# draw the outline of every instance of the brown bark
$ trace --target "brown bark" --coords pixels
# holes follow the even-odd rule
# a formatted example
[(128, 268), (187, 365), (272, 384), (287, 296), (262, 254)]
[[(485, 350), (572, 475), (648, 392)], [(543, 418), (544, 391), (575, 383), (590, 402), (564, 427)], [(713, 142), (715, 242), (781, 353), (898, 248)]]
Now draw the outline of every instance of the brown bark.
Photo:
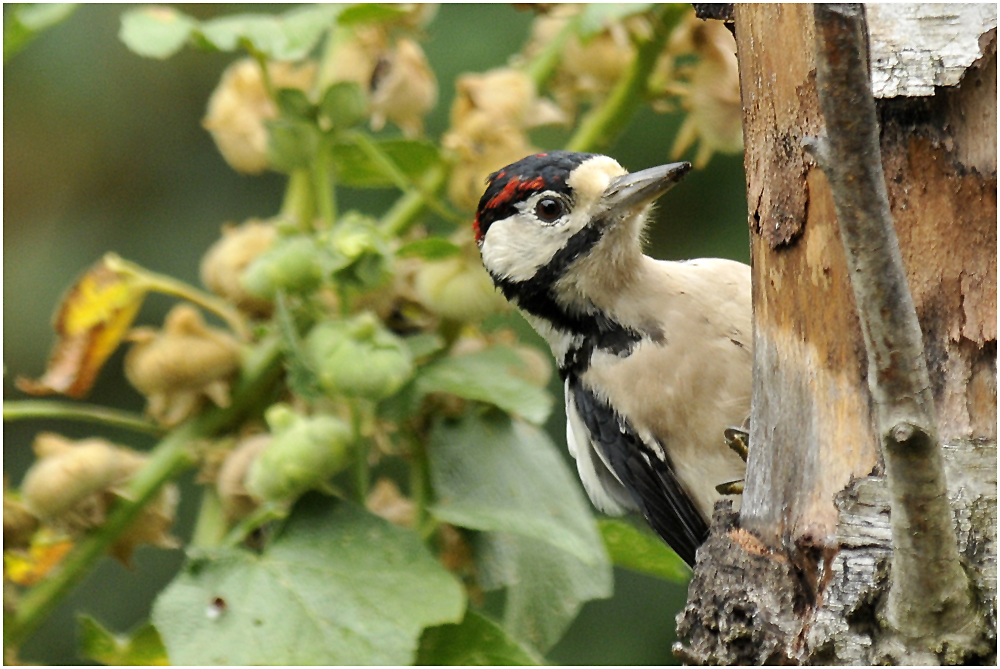
[(985, 37), (985, 56), (968, 70), (957, 87), (938, 88), (932, 97), (878, 100), (885, 181), (907, 279), (920, 324), (938, 420), (959, 551), (965, 558), (988, 629), (982, 644), (939, 646), (925, 658), (909, 655), (886, 635), (884, 611), (893, 561), (888, 502), (867, 374), (868, 362), (827, 177), (802, 148), (803, 140), (823, 131), (816, 90), (813, 6), (807, 5), (737, 5), (734, 13), (743, 98), (745, 157), (754, 285), (755, 351), (751, 446), (742, 512), (718, 515), (710, 542), (701, 550), (686, 610), (678, 617), (679, 653), (688, 662), (708, 663), (930, 661), (995, 660), (996, 556), (996, 31)]

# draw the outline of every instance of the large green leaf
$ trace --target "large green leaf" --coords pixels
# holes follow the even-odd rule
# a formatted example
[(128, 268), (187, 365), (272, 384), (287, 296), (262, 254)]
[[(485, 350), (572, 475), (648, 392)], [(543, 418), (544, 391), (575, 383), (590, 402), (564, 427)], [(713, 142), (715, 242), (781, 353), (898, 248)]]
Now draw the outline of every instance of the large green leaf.
[(544, 654), (562, 637), (585, 601), (610, 597), (613, 591), (613, 573), (610, 564), (586, 565), (568, 553), (537, 539), (505, 533), (485, 533), (479, 536), (476, 547), (480, 584), (487, 590), (507, 586), (503, 625), (512, 636), (529, 643)]
[(257, 52), (271, 59), (295, 61), (305, 58), (315, 47), (322, 36), (333, 24), (341, 7), (337, 5), (317, 5), (294, 9), (281, 15), (259, 14), (243, 14), (223, 17), (201, 22), (172, 8), (146, 7), (128, 11), (123, 15), (120, 37), (128, 48), (139, 55), (161, 59), (172, 56), (190, 40), (202, 48), (229, 52), (244, 48)]
[(460, 583), (431, 556), (415, 533), (395, 526), (350, 503), (312, 494), (302, 497), (276, 538), (259, 554), (241, 548), (219, 549), (193, 559), (157, 600), (152, 615), (173, 664), (294, 664), (411, 664), (423, 628), (462, 620), (465, 596)]
[(156, 629), (149, 623), (142, 625), (127, 635), (114, 635), (91, 616), (82, 615), (78, 617), (78, 636), (80, 643), (80, 652), (83, 657), (107, 665), (147, 666), (164, 665), (167, 659), (166, 652)]
[(654, 3), (596, 3), (586, 5), (580, 17), (578, 29), (578, 35), (585, 40), (590, 38), (606, 29), (613, 24), (629, 16), (646, 11), (652, 7)]
[(615, 565), (677, 583), (686, 583), (691, 578), (691, 570), (683, 560), (659, 538), (648, 532), (642, 531), (624, 520), (602, 519), (597, 522), (604, 542), (612, 561)]
[(533, 538), (559, 548), (591, 566), (607, 566), (608, 560), (593, 517), (577, 482), (554, 445), (543, 431), (536, 427), (495, 412), (491, 415), (468, 414), (458, 421), (439, 421), (432, 431), (429, 451), (430, 469), (436, 500), (430, 511), (440, 520), (471, 529), (506, 532)]
[(10, 3), (4, 11), (3, 40), (3, 62), (6, 63), (9, 59), (23, 48), (40, 33), (62, 21), (75, 11), (79, 3)]
[(143, 7), (127, 11), (122, 15), (119, 37), (129, 49), (138, 55), (151, 58), (164, 59), (174, 55), (186, 44), (197, 25), (196, 20), (172, 8), (164, 7)]
[(509, 636), (501, 626), (475, 611), (469, 610), (461, 623), (428, 628), (422, 636), (416, 662), (417, 665), (450, 666), (531, 666), (543, 664), (543, 660), (536, 653)]
[[(379, 188), (395, 187), (397, 185), (390, 174), (355, 142), (350, 139), (335, 141), (332, 147), (332, 166), (338, 183), (350, 187)], [(399, 172), (412, 182), (418, 182), (425, 173), (440, 162), (440, 155), (434, 144), (419, 140), (391, 139), (370, 142), (370, 143), (395, 165)]]
[(500, 346), (496, 346), (485, 350), (467, 355), (444, 357), (421, 369), (416, 382), (416, 388), (419, 393), (441, 392), (455, 395), (459, 397), (493, 404), (507, 412), (513, 413), (535, 424), (543, 423), (548, 417), (553, 405), (553, 399), (547, 391), (518, 376), (517, 371), (524, 363), (514, 350)]

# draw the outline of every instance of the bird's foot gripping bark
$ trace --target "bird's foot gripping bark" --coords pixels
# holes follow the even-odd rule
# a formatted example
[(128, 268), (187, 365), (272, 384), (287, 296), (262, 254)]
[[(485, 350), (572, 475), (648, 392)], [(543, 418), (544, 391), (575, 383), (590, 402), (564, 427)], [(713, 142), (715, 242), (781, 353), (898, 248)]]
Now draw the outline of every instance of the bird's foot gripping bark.
[[(724, 432), (725, 440), (730, 449), (737, 453), (744, 462), (747, 462), (749, 447), (749, 434), (745, 427), (729, 427)], [(740, 479), (716, 485), (716, 491), (723, 495), (738, 495), (743, 493), (744, 485), (744, 480)]]

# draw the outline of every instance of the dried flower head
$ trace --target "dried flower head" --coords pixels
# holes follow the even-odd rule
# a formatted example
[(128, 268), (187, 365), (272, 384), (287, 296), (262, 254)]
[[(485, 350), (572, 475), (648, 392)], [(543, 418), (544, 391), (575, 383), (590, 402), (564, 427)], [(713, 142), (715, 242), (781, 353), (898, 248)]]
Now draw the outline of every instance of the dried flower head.
[[(264, 122), (278, 118), (278, 109), (266, 89), (259, 64), (251, 58), (237, 60), (225, 70), (219, 84), (210, 98), (203, 126), (211, 133), (216, 144), (226, 161), (237, 171), (250, 174), (260, 173), (268, 167), (267, 153), (268, 133)], [(315, 79), (315, 65), (311, 63), (296, 65), (280, 62), (268, 64), (268, 74), (274, 88), (295, 88), (305, 91), (311, 87)]]
[[(146, 462), (146, 456), (102, 439), (87, 439), (75, 442), (53, 433), (41, 433), (35, 440), (34, 449), (38, 459), (27, 472), (21, 486), (25, 508), (38, 518), (73, 535), (101, 525), (115, 499), (125, 495), (127, 482)], [(136, 544), (147, 543), (163, 547), (177, 547), (177, 541), (168, 534), (173, 522), (178, 493), (175, 486), (169, 485), (144, 509), (139, 517), (111, 549), (113, 555), (126, 563)]]
[(164, 425), (174, 425), (195, 412), (205, 396), (219, 406), (229, 406), (229, 384), (240, 363), (240, 349), (236, 339), (224, 331), (206, 326), (198, 310), (188, 304), (179, 304), (168, 315), (161, 331), (148, 328), (138, 328), (132, 331), (130, 339), (134, 342), (125, 359), (125, 374), (132, 385), (148, 398), (147, 412)]
[(258, 506), (257, 502), (246, 489), (244, 481), (252, 464), (259, 455), (270, 443), (273, 438), (271, 434), (257, 434), (240, 440), (228, 454), (219, 471), (216, 481), (216, 489), (226, 517), (232, 523), (250, 514)]
[(437, 81), (419, 44), (409, 38), (402, 38), (397, 41), (394, 49), (382, 55), (376, 64), (369, 81), (370, 98), (372, 113), (371, 125), (374, 130), (380, 130), (387, 120), (400, 127), (406, 137), (413, 138), (423, 133), (423, 117), (436, 105), (438, 92)]
[[(610, 22), (603, 31), (584, 40), (573, 34), (567, 41), (562, 53), (559, 65), (550, 84), (553, 95), (565, 112), (572, 116), (581, 102), (593, 103), (605, 97), (618, 82), (636, 54), (632, 35), (648, 35), (651, 29), (647, 18), (637, 14), (622, 21)], [(531, 37), (523, 55), (529, 58), (540, 51), (563, 30), (567, 23), (582, 11), (582, 5), (557, 5), (545, 14), (537, 17), (533, 22)]]
[(404, 496), (397, 485), (390, 479), (382, 477), (375, 484), (370, 491), (366, 499), (366, 507), (373, 513), (396, 525), (410, 529), (414, 528), (416, 519), (416, 505), (412, 500)]
[(211, 246), (203, 258), (200, 270), (202, 282), (213, 292), (234, 304), (243, 311), (256, 316), (266, 316), (270, 314), (273, 305), (270, 301), (248, 294), (241, 284), (241, 275), (250, 263), (273, 246), (278, 234), (274, 225), (255, 219), (251, 219), (238, 226), (227, 225), (222, 228), (222, 237)]
[(529, 143), (525, 130), (537, 126), (565, 122), (566, 116), (552, 103), (537, 96), (533, 82), (522, 72), (507, 67), (480, 74), (464, 74), (456, 81), (456, 97), (451, 110), (451, 127), (442, 140), (442, 144), (453, 153), (456, 162), (449, 181), (449, 197), (457, 205), (470, 211), (476, 208), (486, 178), (494, 171), (537, 150)]
[(683, 107), (688, 113), (678, 133), (672, 153), (674, 158), (679, 157), (697, 141), (699, 149), (693, 162), (697, 168), (707, 164), (713, 153), (739, 153), (742, 149), (742, 108), (735, 40), (721, 21), (697, 19), (692, 12), (672, 35), (669, 49), (673, 54), (694, 53), (700, 58), (692, 68), (678, 70), (677, 76), (685, 82), (673, 89), (681, 95)]

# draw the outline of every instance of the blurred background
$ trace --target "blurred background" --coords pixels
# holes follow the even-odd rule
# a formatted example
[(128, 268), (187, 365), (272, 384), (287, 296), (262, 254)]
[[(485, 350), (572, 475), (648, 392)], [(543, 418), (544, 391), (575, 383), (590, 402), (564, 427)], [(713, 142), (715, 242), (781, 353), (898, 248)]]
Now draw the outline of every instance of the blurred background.
[[(24, 397), (12, 384), (17, 375), (36, 377), (42, 373), (52, 340), (50, 319), (61, 294), (80, 273), (109, 250), (153, 270), (197, 284), (200, 256), (218, 236), (221, 224), (277, 213), (285, 181), (281, 175), (240, 176), (225, 164), (200, 122), (210, 93), (233, 55), (186, 51), (165, 62), (143, 59), (129, 52), (117, 38), (121, 6), (85, 5), (4, 65), (3, 276), (5, 400)], [(552, 662), (566, 664), (673, 664), (674, 616), (686, 597), (686, 588), (616, 569), (615, 598), (588, 603), (565, 637), (547, 656)], [(749, 261), (742, 157), (716, 155), (704, 170), (694, 172), (662, 201), (649, 232), (649, 255), (665, 259), (713, 256)], [(107, 558), (22, 649), (22, 660), (47, 664), (77, 664), (74, 613), (88, 612), (113, 630), (125, 631), (147, 617), (154, 597), (182, 566), (183, 551), (141, 547), (130, 570)], [(442, 5), (423, 45), (440, 84), (440, 103), (427, 119), (427, 133), (436, 140), (447, 127), (455, 77), (462, 72), (480, 72), (499, 66), (527, 40), (532, 14), (507, 5)], [(666, 162), (682, 117), (678, 114), (656, 114), (643, 109), (609, 153), (631, 171)], [(92, 436), (92, 429), (72, 422), (4, 424), (4, 477), (16, 487), (32, 459), (31, 440), (39, 430), (54, 430), (73, 438)], [(88, 401), (142, 412), (144, 399), (122, 378), (120, 350), (107, 364)], [(396, 200), (396, 191), (339, 193), (340, 206), (380, 214)], [(190, 474), (184, 479), (176, 536), (188, 538), (198, 504)], [(152, 295), (136, 322), (158, 325), (174, 300)], [(181, 9), (200, 18), (249, 10), (234, 5), (195, 5)], [(140, 449), (153, 443), (132, 433), (103, 430), (105, 436)], [(565, 417), (558, 408), (547, 425), (556, 443), (565, 444)], [(539, 146), (558, 149), (565, 134), (551, 131), (533, 136)], [(280, 8), (255, 5), (251, 11), (276, 11)], [(561, 398), (558, 382), (551, 391)]]

